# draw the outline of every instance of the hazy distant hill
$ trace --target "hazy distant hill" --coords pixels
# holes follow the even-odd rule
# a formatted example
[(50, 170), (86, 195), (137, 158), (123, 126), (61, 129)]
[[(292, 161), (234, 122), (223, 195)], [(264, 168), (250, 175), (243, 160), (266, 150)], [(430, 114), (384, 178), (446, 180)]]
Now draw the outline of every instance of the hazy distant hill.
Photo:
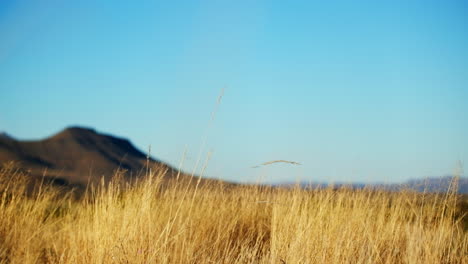
[[(456, 179), (452, 176), (446, 176), (444, 177), (435, 177), (419, 179), (415, 179), (409, 180), (403, 183), (395, 184), (374, 184), (354, 183), (348, 184), (340, 183), (336, 183), (332, 184), (332, 186), (337, 188), (345, 186), (356, 189), (368, 188), (390, 190), (390, 191), (409, 190), (414, 190), (420, 192), (447, 192), (448, 190), (453, 188), (452, 184), (456, 183), (456, 188), (458, 193), (463, 194), (468, 194), (468, 178), (464, 177), (459, 177), (455, 183), (454, 179)], [(331, 185), (326, 183), (309, 183), (303, 182), (299, 184), (305, 188), (325, 188)], [(281, 186), (293, 186), (297, 184), (292, 183), (282, 183), (276, 185)]]
[[(415, 179), (407, 181), (405, 184), (400, 185), (400, 188), (405, 188), (413, 189), (418, 191), (435, 192), (446, 192), (451, 186), (454, 182), (454, 176), (446, 176), (444, 177), (435, 177), (423, 179)], [(457, 189), (459, 193), (468, 193), (468, 178), (464, 177), (460, 177), (456, 183), (457, 185)]]
[[(42, 176), (46, 168), (46, 176), (58, 179), (64, 183), (79, 184), (85, 184), (89, 181), (98, 181), (103, 175), (107, 180), (111, 177), (117, 168), (119, 168), (127, 170), (127, 175), (135, 175), (141, 172), (145, 167), (147, 160), (146, 155), (134, 147), (128, 140), (109, 135), (99, 133), (92, 129), (80, 127), (70, 127), (50, 137), (43, 140), (31, 141), (20, 141), (4, 133), (0, 134), (0, 165), (8, 161), (18, 161), (20, 167), (30, 171), (33, 176)], [(170, 167), (160, 162), (150, 158), (150, 166), (165, 166), (172, 172)]]

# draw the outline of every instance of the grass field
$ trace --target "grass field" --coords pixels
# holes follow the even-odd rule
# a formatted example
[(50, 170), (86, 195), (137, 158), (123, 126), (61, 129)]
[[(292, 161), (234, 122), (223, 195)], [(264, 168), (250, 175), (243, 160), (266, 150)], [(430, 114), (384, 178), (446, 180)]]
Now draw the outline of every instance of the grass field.
[(460, 197), (453, 193), (441, 194), (425, 194), (408, 191), (392, 192), (366, 190), (337, 189), (309, 190), (297, 188), (270, 188), (258, 186), (236, 186), (213, 182), (197, 185), (198, 178), (173, 180), (170, 184), (162, 180), (163, 171), (156, 171), (141, 181), (126, 185), (117, 178), (106, 188), (90, 188), (82, 199), (76, 199), (69, 195), (65, 196), (52, 186), (38, 186), (34, 194), (27, 195), (24, 174), (7, 165), (0, 173), (0, 263), (294, 263), (468, 263), (468, 235), (464, 225), (466, 208), (460, 208)]

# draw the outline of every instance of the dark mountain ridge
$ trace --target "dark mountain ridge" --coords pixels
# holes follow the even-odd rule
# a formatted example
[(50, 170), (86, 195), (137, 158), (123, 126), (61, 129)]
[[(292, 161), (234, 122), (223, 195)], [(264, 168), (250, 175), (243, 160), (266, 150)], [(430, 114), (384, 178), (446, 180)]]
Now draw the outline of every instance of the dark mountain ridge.
[(146, 155), (133, 146), (129, 140), (109, 135), (99, 133), (93, 129), (73, 126), (66, 129), (52, 136), (42, 140), (24, 141), (15, 139), (5, 134), (0, 135), (0, 165), (10, 161), (18, 162), (19, 167), (29, 171), (33, 176), (38, 177), (44, 174), (48, 177), (59, 179), (67, 183), (83, 185), (89, 182), (96, 182), (102, 177), (109, 180), (118, 168), (125, 170), (128, 177), (139, 174), (149, 162), (150, 167), (162, 166), (173, 172), (171, 167)]

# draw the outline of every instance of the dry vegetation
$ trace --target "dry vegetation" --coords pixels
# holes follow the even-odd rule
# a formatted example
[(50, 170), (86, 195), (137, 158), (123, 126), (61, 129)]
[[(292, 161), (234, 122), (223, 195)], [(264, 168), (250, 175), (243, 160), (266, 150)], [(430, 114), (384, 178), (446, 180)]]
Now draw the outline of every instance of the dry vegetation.
[(306, 190), (297, 188), (285, 189), (254, 186), (237, 186), (218, 184), (202, 184), (197, 186), (197, 177), (189, 184), (185, 179), (163, 184), (161, 172), (153, 173), (146, 178), (123, 188), (118, 178), (106, 188), (89, 189), (83, 199), (73, 199), (71, 195), (65, 196), (51, 186), (42, 186), (33, 194), (26, 194), (25, 175), (11, 167), (4, 167), (0, 173), (0, 263), (361, 263), (467, 263), (468, 234), (462, 224), (465, 211), (457, 206), (458, 196), (452, 193), (438, 195), (407, 192), (392, 193), (381, 191), (340, 189)]

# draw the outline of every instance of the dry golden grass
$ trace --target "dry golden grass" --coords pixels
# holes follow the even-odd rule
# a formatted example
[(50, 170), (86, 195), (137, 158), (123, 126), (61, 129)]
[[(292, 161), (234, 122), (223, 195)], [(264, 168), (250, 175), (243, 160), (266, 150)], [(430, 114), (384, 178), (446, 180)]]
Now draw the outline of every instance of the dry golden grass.
[(123, 189), (118, 179), (106, 188), (96, 188), (88, 191), (85, 198), (77, 200), (59, 193), (54, 188), (43, 186), (34, 195), (27, 195), (22, 173), (6, 166), (0, 173), (0, 263), (360, 263), (467, 263), (468, 236), (460, 223), (463, 211), (456, 210), (457, 196), (452, 193), (441, 195), (418, 194), (410, 191), (394, 193), (380, 191), (340, 189), (315, 190), (270, 188), (255, 186), (232, 186), (220, 184), (203, 184), (198, 186), (183, 179), (163, 184), (161, 171)]

